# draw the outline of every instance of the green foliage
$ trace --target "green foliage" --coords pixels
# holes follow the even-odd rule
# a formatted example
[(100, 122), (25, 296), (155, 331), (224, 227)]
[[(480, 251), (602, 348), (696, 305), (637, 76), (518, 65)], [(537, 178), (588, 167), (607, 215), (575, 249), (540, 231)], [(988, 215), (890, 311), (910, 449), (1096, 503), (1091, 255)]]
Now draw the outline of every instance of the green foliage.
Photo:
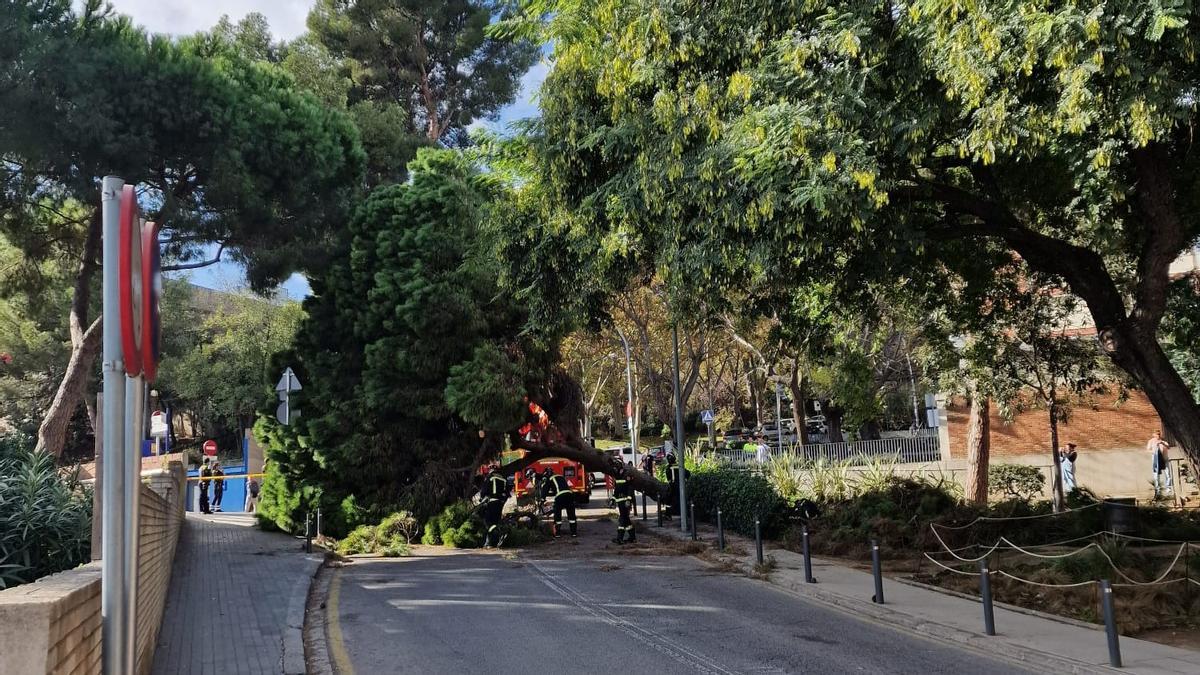
[(470, 501), (462, 500), (447, 506), (443, 511), (426, 522), (421, 541), (427, 545), (442, 545), (453, 548), (477, 548), (482, 545), (484, 537), (484, 525), (482, 519), (476, 512), (474, 506)]
[(942, 486), (910, 478), (891, 477), (852, 498), (821, 504), (822, 514), (810, 522), (813, 545), (817, 550), (840, 554), (858, 554), (864, 552), (871, 538), (879, 541), (884, 556), (895, 556), (907, 551), (918, 550), (928, 537), (928, 524), (933, 521), (955, 516), (960, 508), (957, 498)]
[(993, 493), (1002, 495), (1009, 499), (1018, 500), (1027, 502), (1042, 494), (1046, 485), (1046, 479), (1043, 473), (1036, 467), (1012, 464), (991, 464), (988, 469), (988, 480), (989, 490)]
[(431, 141), (461, 141), (471, 120), (491, 117), (517, 95), (521, 77), (537, 57), (538, 46), (526, 40), (501, 40), (490, 37), (484, 32), (493, 19), (506, 14), (512, 3), (501, 0), (404, 0), (385, 2), (374, 0), (321, 0), (309, 15), (308, 24), (316, 41), (348, 64), (351, 83), (350, 98), (398, 104), (408, 111), (407, 131), (425, 134)]
[(408, 512), (397, 512), (386, 517), (377, 525), (359, 525), (337, 544), (337, 552), (344, 555), (374, 553), (380, 554), (386, 557), (404, 557), (411, 553), (411, 543), (419, 529), (416, 520)]
[(760, 518), (764, 536), (773, 536), (782, 532), (786, 524), (786, 502), (773, 489), (765, 478), (757, 474), (736, 470), (718, 469), (693, 474), (688, 484), (688, 496), (695, 504), (696, 517), (708, 521), (714, 520), (717, 508), (721, 508), (724, 527), (753, 537), (755, 519)]
[(11, 433), (0, 437), (0, 589), (32, 581), (44, 576), (76, 567), (90, 559), (92, 503), (91, 490), (78, 482), (76, 473), (57, 469), (52, 455), (35, 450), (27, 437)]
[[(461, 154), (423, 149), (410, 167), (411, 182), (376, 189), (357, 209), (350, 228), (353, 236), (348, 256), (322, 277), (313, 279), (314, 295), (308, 299), (292, 353), (281, 355), (276, 365), (291, 364), (306, 387), (294, 400), (305, 413), (295, 425), (285, 429), (264, 414), (256, 430), (286, 478), (283, 485), (289, 491), (319, 490), (324, 498), (339, 501), (352, 493), (374, 518), (401, 508), (424, 520), (470, 492), (469, 477), (459, 467), (472, 465), (480, 449), (479, 430), (506, 433), (519, 420), (514, 404), (545, 380), (555, 360), (540, 347), (537, 334), (524, 331), (525, 316), (506, 291), (497, 292), (497, 265), (481, 223), (490, 217), (483, 204), (495, 191)], [(274, 501), (264, 499), (264, 509), (270, 511)]]

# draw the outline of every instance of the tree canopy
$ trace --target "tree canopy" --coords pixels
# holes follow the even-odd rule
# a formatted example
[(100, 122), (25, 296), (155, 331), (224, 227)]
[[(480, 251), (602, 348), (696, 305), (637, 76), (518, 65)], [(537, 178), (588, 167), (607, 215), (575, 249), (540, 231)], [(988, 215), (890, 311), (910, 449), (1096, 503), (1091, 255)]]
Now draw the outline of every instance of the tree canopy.
[(916, 296), (937, 298), (936, 288), (961, 283), (983, 300), (997, 284), (995, 261), (1016, 255), (1029, 270), (1062, 281), (1086, 303), (1107, 354), (1144, 389), (1164, 420), (1195, 458), (1200, 451), (1200, 412), (1155, 338), (1165, 308), (1169, 264), (1200, 232), (1195, 206), (1197, 165), (1189, 137), (1196, 110), (1195, 11), (1190, 5), (1135, 2), (970, 4), (938, 0), (907, 3), (825, 2), (710, 3), (691, 0), (585, 2), (534, 3), (543, 36), (554, 43), (553, 67), (541, 94), (543, 117), (528, 143), (551, 213), (534, 239), (555, 264), (527, 274), (555, 274), (560, 286), (588, 289), (629, 277), (631, 270), (657, 269), (666, 273), (680, 312), (699, 297), (712, 304), (736, 294), (775, 300), (768, 307), (785, 310), (780, 292), (826, 282), (839, 303), (856, 302), (873, 283), (902, 284)]

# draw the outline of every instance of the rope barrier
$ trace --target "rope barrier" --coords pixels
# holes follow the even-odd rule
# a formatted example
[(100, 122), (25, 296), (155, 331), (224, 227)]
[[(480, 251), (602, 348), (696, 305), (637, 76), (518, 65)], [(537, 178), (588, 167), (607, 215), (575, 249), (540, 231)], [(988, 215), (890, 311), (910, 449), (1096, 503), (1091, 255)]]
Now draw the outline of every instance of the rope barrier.
[(1004, 517), (980, 516), (966, 525), (958, 526), (950, 526), (931, 523), (931, 527), (949, 530), (960, 530), (969, 528), (980, 522), (997, 522), (1012, 521), (1031, 520), (1075, 514), (1088, 509), (1097, 507), (1103, 504), (1103, 502), (1096, 502), (1074, 509), (1053, 513), (1026, 516)]
[(969, 576), (974, 577), (979, 576), (979, 572), (966, 572), (952, 568), (933, 558), (927, 553), (922, 553), (929, 561), (947, 571), (964, 576)]
[(1017, 577), (1002, 570), (995, 570), (995, 573), (1020, 582), (1036, 586), (1050, 588), (1072, 588), (1085, 586), (1097, 583), (1096, 581), (1092, 580), (1070, 584), (1049, 584), (1030, 580)]

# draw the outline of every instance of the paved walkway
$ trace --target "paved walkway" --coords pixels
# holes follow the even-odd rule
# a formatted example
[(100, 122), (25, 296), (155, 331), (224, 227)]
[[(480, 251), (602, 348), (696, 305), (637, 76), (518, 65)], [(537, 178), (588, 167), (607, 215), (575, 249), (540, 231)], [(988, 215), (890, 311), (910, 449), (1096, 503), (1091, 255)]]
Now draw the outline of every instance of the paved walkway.
[(191, 673), (198, 675), (217, 675), (225, 673), (304, 673), (302, 626), (308, 587), (323, 558), (319, 554), (305, 555), (302, 549), (303, 543), (287, 535), (260, 531), (249, 514), (203, 515), (188, 513), (179, 541), (165, 612), (152, 670), (160, 674)]
[[(764, 552), (774, 557), (778, 566), (769, 574), (771, 582), (798, 594), (828, 603), (907, 631), (957, 643), (976, 650), (1027, 664), (1038, 671), (1135, 673), (1150, 675), (1200, 674), (1200, 652), (1122, 636), (1120, 640), (1123, 669), (1109, 668), (1106, 634), (1101, 628), (1074, 622), (1056, 620), (995, 606), (996, 637), (984, 634), (981, 602), (884, 579), (884, 606), (870, 602), (874, 592), (872, 575), (825, 559), (813, 557), (814, 584), (804, 583), (802, 555), (767, 545)], [(676, 538), (691, 538), (680, 531), (678, 519), (656, 528), (653, 519), (645, 523), (637, 521), (641, 531)], [(748, 566), (755, 561), (755, 541), (727, 532), (726, 542), (750, 553), (737, 561)], [(715, 530), (702, 523), (697, 532), (706, 542), (716, 542)]]

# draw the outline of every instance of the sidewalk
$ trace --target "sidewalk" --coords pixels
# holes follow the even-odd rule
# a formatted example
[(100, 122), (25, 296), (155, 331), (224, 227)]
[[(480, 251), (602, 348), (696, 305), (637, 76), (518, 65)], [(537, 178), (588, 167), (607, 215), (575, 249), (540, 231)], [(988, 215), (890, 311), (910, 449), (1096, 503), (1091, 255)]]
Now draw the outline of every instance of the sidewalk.
[[(1200, 652), (1182, 649), (1122, 636), (1120, 641), (1123, 669), (1109, 667), (1106, 636), (1101, 625), (1095, 629), (1073, 622), (1045, 618), (995, 606), (996, 636), (987, 636), (984, 632), (981, 602), (902, 583), (886, 578), (887, 561), (883, 561), (885, 605), (873, 604), (873, 576), (826, 559), (813, 557), (814, 584), (804, 584), (802, 555), (764, 543), (764, 555), (774, 556), (777, 564), (769, 576), (770, 582), (798, 595), (848, 610), (855, 614), (895, 628), (945, 642), (954, 642), (979, 653), (990, 654), (1025, 664), (1037, 671), (1136, 673), (1150, 675), (1200, 674)], [(756, 561), (754, 540), (726, 531), (726, 543), (749, 552), (745, 557), (727, 556), (750, 568)], [(644, 533), (688, 540), (691, 536), (680, 531), (677, 519), (658, 529), (653, 520), (636, 523)], [(715, 546), (716, 529), (701, 522), (697, 531), (700, 539)]]
[(302, 633), (304, 610), (310, 582), (324, 558), (321, 554), (304, 555), (302, 542), (284, 534), (263, 532), (255, 526), (252, 514), (223, 514), (205, 515), (188, 513), (181, 533), (152, 672), (161, 674), (186, 673), (213, 675), (224, 673), (305, 673)]

